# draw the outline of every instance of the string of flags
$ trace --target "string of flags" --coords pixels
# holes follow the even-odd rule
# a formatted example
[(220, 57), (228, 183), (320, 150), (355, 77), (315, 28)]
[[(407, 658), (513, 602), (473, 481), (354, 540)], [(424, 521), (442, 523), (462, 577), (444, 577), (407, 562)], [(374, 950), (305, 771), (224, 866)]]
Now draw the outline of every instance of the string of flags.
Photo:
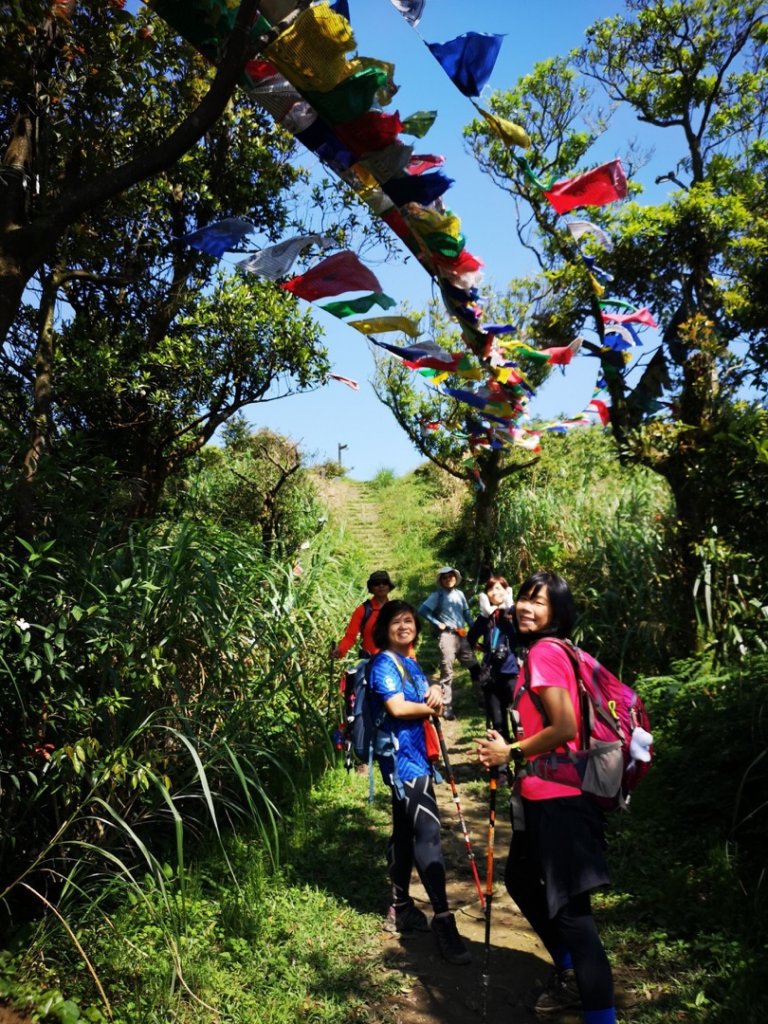
[[(375, 305), (386, 311), (398, 304), (352, 251), (336, 252), (279, 286), (308, 302), (355, 292), (367, 293), (320, 306), (370, 339), (372, 343), (428, 378), (440, 393), (477, 412), (480, 420), (466, 437), (470, 449), (514, 445), (536, 451), (541, 431), (565, 432), (576, 427), (608, 422), (604, 367), (624, 367), (629, 351), (642, 344), (637, 328), (657, 326), (650, 312), (604, 296), (611, 279), (590, 254), (577, 249), (601, 302), (603, 338), (599, 347), (578, 337), (570, 345), (539, 347), (517, 336), (515, 325), (484, 324), (478, 289), (484, 262), (467, 251), (459, 217), (444, 205), (444, 196), (454, 182), (443, 172), (443, 156), (417, 153), (401, 136), (422, 139), (436, 119), (436, 111), (418, 111), (406, 117), (385, 111), (397, 91), (392, 63), (357, 55), (347, 0), (309, 5), (246, 67), (245, 86), (249, 95), (356, 193), (393, 230), (437, 284), (446, 309), (459, 326), (465, 350), (449, 353), (430, 340), (419, 340), (420, 326), (405, 315), (366, 316)], [(523, 425), (533, 390), (519, 366), (519, 358), (566, 367), (583, 346), (587, 354), (600, 357), (602, 369), (590, 403), (577, 418), (530, 429)], [(496, 136), (508, 147), (530, 148), (530, 138), (521, 126), (481, 108), (476, 100), (491, 77), (504, 37), (499, 34), (468, 32), (445, 42), (423, 42), (462, 94), (468, 97)], [(540, 181), (522, 155), (514, 155), (529, 181), (561, 215), (583, 207), (599, 207), (627, 196), (627, 179), (618, 158), (567, 180)], [(214, 62), (235, 20), (237, 3), (230, 0), (154, 0), (154, 10)], [(240, 271), (279, 281), (287, 276), (299, 255), (310, 247), (330, 249), (333, 241), (314, 234), (294, 237), (251, 253), (236, 265)], [(229, 218), (187, 234), (181, 241), (217, 258), (240, 247), (255, 228), (239, 218)], [(253, 35), (263, 35), (296, 6), (289, 0), (268, 0), (253, 25)], [(605, 231), (589, 221), (573, 219), (565, 224), (576, 246), (585, 238), (610, 251), (613, 243)], [(423, 15), (427, 0), (389, 0), (415, 30)], [(401, 331), (413, 341), (406, 345), (389, 344), (375, 335)], [(331, 373), (328, 377), (357, 388), (356, 381)], [(453, 378), (467, 382), (458, 388), (445, 383)]]

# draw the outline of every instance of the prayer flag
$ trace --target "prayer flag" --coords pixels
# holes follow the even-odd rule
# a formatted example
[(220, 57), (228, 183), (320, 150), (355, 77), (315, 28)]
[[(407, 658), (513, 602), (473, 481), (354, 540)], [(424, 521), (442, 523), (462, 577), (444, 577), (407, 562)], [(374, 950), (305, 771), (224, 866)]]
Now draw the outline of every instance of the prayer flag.
[(382, 293), (375, 293), (371, 295), (351, 300), (344, 300), (323, 305), (321, 308), (336, 317), (342, 319), (354, 313), (363, 314), (369, 311), (373, 305), (377, 305), (384, 309), (391, 308), (396, 305), (396, 300)]
[(428, 155), (413, 155), (405, 168), (406, 172), (411, 175), (419, 175), (431, 169), (441, 166), (445, 163), (445, 157), (440, 155)]
[(280, 74), (275, 67), (268, 62), (258, 59), (254, 59), (246, 63), (244, 70), (249, 79), (253, 82), (259, 82), (276, 77)]
[(643, 307), (626, 314), (617, 314), (602, 312), (602, 318), (605, 322), (610, 323), (624, 324), (631, 323), (639, 323), (656, 329), (658, 325), (647, 307)]
[(355, 321), (349, 321), (348, 325), (362, 333), (368, 335), (381, 332), (401, 331), (414, 338), (418, 337), (420, 333), (418, 326), (406, 316), (387, 316), (385, 317), (377, 317)]
[(412, 155), (412, 147), (396, 141), (383, 149), (370, 154), (359, 161), (359, 165), (363, 166), (379, 183), (388, 181), (396, 175), (401, 173), (409, 167)]
[(182, 237), (180, 241), (208, 254), (219, 258), (227, 251), (234, 250), (244, 238), (256, 231), (253, 224), (241, 218), (225, 218), (225, 219), (198, 229)]
[(299, 254), (311, 245), (316, 244), (326, 249), (334, 244), (333, 240), (316, 234), (305, 236), (297, 236), (257, 252), (235, 265), (244, 272), (252, 273), (272, 280), (276, 280), (288, 274), (292, 265)]
[(429, 205), (446, 192), (455, 181), (438, 171), (417, 176), (405, 175), (382, 183), (382, 189), (392, 200), (398, 206), (404, 206), (408, 203), (415, 202), (423, 206)]
[(288, 110), (281, 123), (283, 128), (287, 131), (297, 136), (302, 132), (309, 128), (317, 121), (318, 115), (316, 111), (305, 101), (302, 100), (297, 102)]
[(329, 373), (327, 377), (338, 381), (346, 385), (355, 391), (359, 390), (359, 383), (352, 379), (333, 373)]
[(428, 368), (440, 370), (453, 370), (461, 359), (462, 353), (452, 354), (438, 346), (435, 342), (428, 340), (409, 346), (399, 346), (383, 342), (373, 337), (369, 340), (379, 347), (384, 349), (401, 359), (411, 368)]
[(307, 148), (316, 153), (319, 158), (334, 168), (349, 168), (355, 161), (356, 155), (349, 146), (345, 146), (330, 126), (318, 117), (306, 128), (296, 133), (295, 137)]
[(381, 62), (371, 62), (370, 66), (354, 69), (354, 65), (350, 63), (350, 72), (330, 90), (304, 90), (304, 96), (323, 118), (331, 124), (344, 123), (360, 116), (369, 110), (380, 90), (386, 90), (391, 83), (392, 65)]
[(595, 415), (599, 418), (602, 425), (607, 425), (610, 419), (610, 413), (609, 408), (605, 402), (599, 399), (593, 398), (585, 409), (586, 415)]
[(251, 87), (248, 91), (250, 96), (256, 100), (272, 117), (276, 122), (281, 123), (295, 104), (301, 101), (301, 94), (281, 75), (277, 75)]
[(417, 26), (422, 16), (426, 0), (390, 0), (393, 5), (413, 27)]
[(391, 114), (375, 110), (370, 110), (353, 120), (336, 126), (336, 135), (343, 145), (358, 156), (365, 156), (372, 152), (380, 150), (395, 142), (403, 127), (397, 113)]
[(359, 66), (347, 60), (346, 53), (355, 49), (355, 41), (348, 19), (333, 11), (326, 3), (304, 9), (264, 52), (264, 58), (274, 65), (301, 91), (331, 91), (350, 71), (350, 63), (355, 68)]
[(468, 32), (444, 43), (427, 44), (430, 50), (459, 90), (468, 97), (478, 96), (490, 77), (501, 47), (503, 35), (472, 32)]
[(329, 257), (316, 266), (280, 286), (282, 288), (308, 301), (352, 291), (382, 291), (381, 285), (371, 271), (362, 264), (354, 253), (346, 250)]
[(620, 159), (615, 159), (577, 177), (558, 182), (543, 192), (557, 213), (562, 214), (581, 206), (601, 206), (625, 197), (627, 193), (627, 181)]
[(477, 106), (478, 110), (497, 136), (508, 146), (519, 146), (526, 149), (530, 148), (531, 142), (529, 135), (522, 127), (513, 122), (498, 116)]
[(331, 9), (337, 14), (343, 17), (348, 21), (350, 20), (350, 14), (348, 0), (335, 0), (335, 2), (331, 4)]
[(554, 365), (568, 365), (581, 348), (583, 341), (582, 337), (576, 337), (568, 346), (560, 347), (551, 347), (540, 350), (548, 355), (550, 363)]
[(484, 324), (483, 329), (485, 333), (495, 335), (502, 335), (516, 331), (516, 326), (511, 324), (498, 324), (493, 323), (489, 324)]
[(578, 241), (583, 235), (588, 234), (592, 235), (607, 251), (613, 251), (613, 244), (611, 238), (605, 231), (594, 224), (585, 220), (573, 220), (568, 222), (567, 227), (575, 241)]
[(605, 346), (617, 351), (635, 347), (641, 343), (638, 337), (629, 327), (622, 325), (613, 325), (605, 332), (604, 341)]
[(426, 134), (433, 124), (437, 116), (437, 111), (421, 111), (407, 117), (402, 124), (402, 132), (417, 138), (421, 138)]

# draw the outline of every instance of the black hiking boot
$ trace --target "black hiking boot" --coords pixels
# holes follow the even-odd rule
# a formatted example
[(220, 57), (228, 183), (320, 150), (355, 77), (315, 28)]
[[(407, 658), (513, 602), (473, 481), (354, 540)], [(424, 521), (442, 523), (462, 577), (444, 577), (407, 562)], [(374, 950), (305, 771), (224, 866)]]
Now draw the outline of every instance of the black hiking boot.
[(420, 909), (416, 907), (412, 899), (401, 905), (394, 904), (389, 907), (386, 919), (383, 927), (385, 931), (396, 933), (421, 932), (429, 931), (429, 923), (427, 917)]
[(539, 996), (534, 1005), (534, 1011), (537, 1016), (547, 1017), (568, 1010), (581, 1008), (581, 998), (573, 969), (566, 969), (555, 973), (549, 985)]
[(472, 958), (470, 953), (458, 932), (453, 914), (440, 917), (434, 917), (431, 924), (431, 928), (435, 937), (441, 956), (449, 963), (457, 965), (469, 964)]

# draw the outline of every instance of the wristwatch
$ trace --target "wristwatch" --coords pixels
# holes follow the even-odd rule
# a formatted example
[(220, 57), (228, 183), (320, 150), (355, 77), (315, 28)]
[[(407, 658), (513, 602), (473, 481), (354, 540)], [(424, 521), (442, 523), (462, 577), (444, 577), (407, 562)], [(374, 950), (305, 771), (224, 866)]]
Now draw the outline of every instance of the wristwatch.
[(513, 763), (517, 768), (527, 763), (527, 759), (520, 747), (519, 743), (514, 743), (509, 746), (508, 762)]

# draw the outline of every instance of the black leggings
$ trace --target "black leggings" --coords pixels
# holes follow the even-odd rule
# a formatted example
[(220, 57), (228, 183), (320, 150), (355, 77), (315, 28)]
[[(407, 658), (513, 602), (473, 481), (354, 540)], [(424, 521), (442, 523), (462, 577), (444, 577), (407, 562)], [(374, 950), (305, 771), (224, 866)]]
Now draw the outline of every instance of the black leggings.
[(393, 889), (393, 898), (396, 903), (405, 902), (409, 897), (410, 880), (414, 864), (436, 915), (448, 911), (445, 869), (441, 846), (439, 816), (431, 776), (425, 775), (403, 784), (404, 795), (400, 798), (393, 789), (392, 804), (392, 832), (387, 851), (388, 867)]
[(552, 957), (564, 947), (571, 955), (584, 1010), (602, 1010), (614, 1006), (611, 968), (592, 915), (590, 894), (586, 892), (571, 896), (567, 903), (561, 907), (553, 918), (549, 917), (545, 888), (535, 855), (531, 856), (527, 841), (527, 833), (515, 833), (506, 869), (505, 882), (507, 890)]
[(483, 684), (483, 696), (486, 713), (486, 722), (488, 726), (497, 730), (507, 742), (511, 742), (509, 711), (512, 700), (513, 687), (517, 677), (503, 674), (491, 674), (490, 679)]

